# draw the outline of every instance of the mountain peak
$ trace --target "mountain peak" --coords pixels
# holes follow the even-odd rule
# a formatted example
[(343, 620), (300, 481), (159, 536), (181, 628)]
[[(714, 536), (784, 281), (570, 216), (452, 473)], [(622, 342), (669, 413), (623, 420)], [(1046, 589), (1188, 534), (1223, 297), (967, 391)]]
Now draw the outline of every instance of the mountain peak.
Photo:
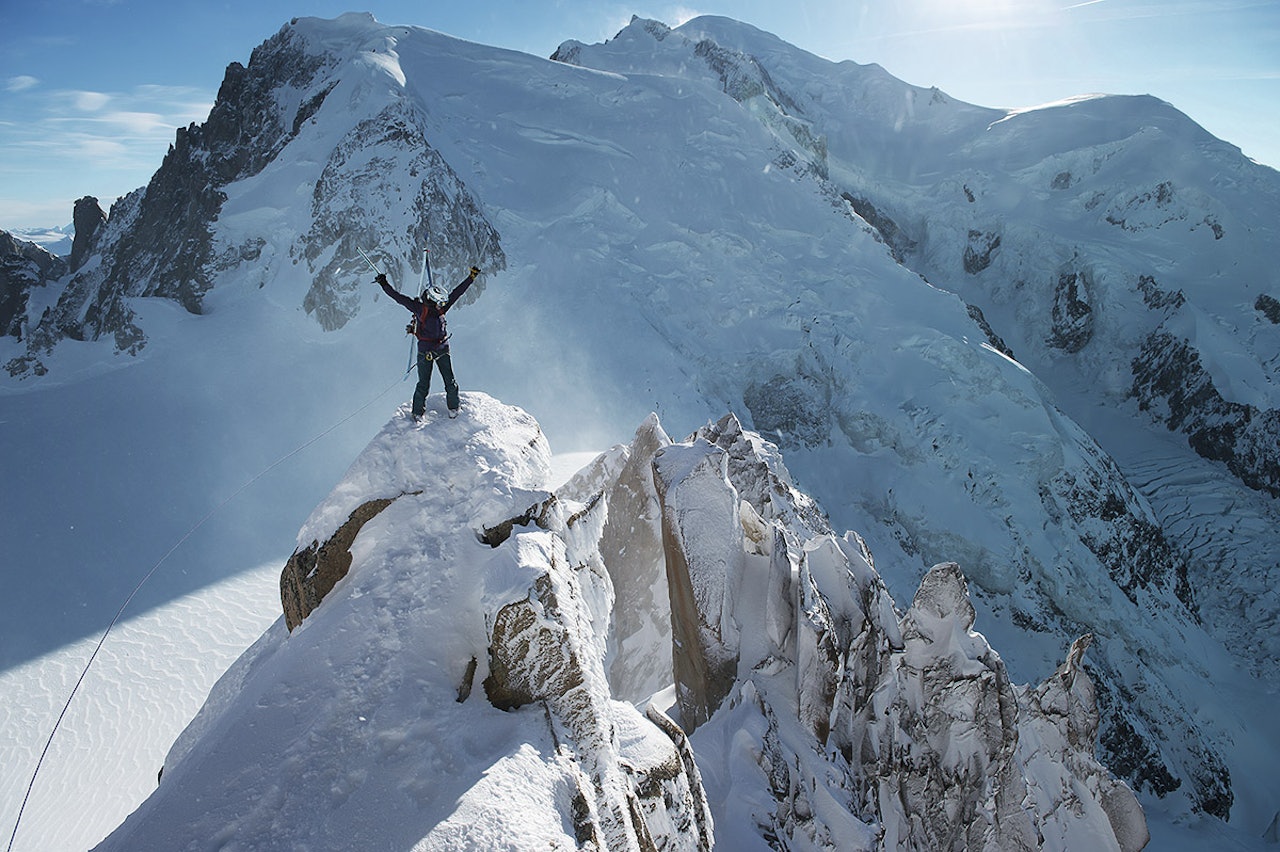
[[(462, 416), (450, 420), (433, 403), (421, 423), (398, 411), (311, 515), (281, 579), (285, 615), (230, 669), (167, 759), (159, 790), (99, 848), (188, 848), (212, 835), (253, 841), (444, 849), (463, 844), (526, 849), (573, 842), (610, 850), (711, 849), (716, 830), (709, 801), (759, 803), (753, 821), (719, 828), (737, 849), (748, 836), (842, 837), (841, 848), (875, 850), (876, 824), (899, 844), (934, 848), (941, 837), (967, 836), (974, 845), (1037, 848), (1036, 837), (1112, 837), (1134, 852), (1145, 842), (1146, 826), (1134, 795), (1093, 760), (1098, 716), (1077, 650), (1057, 676), (1066, 690), (1018, 694), (975, 623), (965, 578), (953, 563), (931, 569), (909, 610), (900, 618), (860, 538), (832, 536), (806, 496), (794, 489), (775, 449), (729, 416), (680, 443), (653, 442), (657, 419), (646, 420), (626, 454), (651, 470), (661, 509), (661, 542), (646, 534), (647, 518), (627, 514), (631, 472), (602, 458), (562, 496), (547, 491), (549, 451), (537, 423), (524, 412), (474, 391), (463, 396)], [(660, 692), (640, 710), (614, 698), (607, 656), (624, 652), (664, 659), (675, 702)], [(649, 606), (667, 611), (644, 631), (623, 635), (614, 592), (648, 585)], [(1032, 797), (1027, 782), (1051, 776), (1101, 794), (1073, 817), (1046, 788)], [(917, 745), (905, 763), (890, 745), (906, 737)], [(1066, 699), (1070, 729), (1057, 734), (1056, 707)], [(1022, 756), (1015, 746), (1035, 729), (1037, 747)], [(980, 768), (955, 780), (956, 762)], [(714, 798), (703, 785), (709, 770), (716, 779)], [(631, 531), (610, 537), (606, 522)]]

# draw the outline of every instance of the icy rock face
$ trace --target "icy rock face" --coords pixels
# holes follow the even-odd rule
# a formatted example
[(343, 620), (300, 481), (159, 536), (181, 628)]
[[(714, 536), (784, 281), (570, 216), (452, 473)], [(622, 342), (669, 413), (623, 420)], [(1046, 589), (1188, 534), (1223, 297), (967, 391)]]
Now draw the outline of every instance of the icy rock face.
[(820, 508), (794, 486), (776, 449), (730, 416), (655, 454), (653, 467), (660, 497), (672, 607), (675, 701), (716, 799), (725, 810), (716, 819), (743, 832), (721, 839), (733, 844), (752, 834), (772, 848), (859, 849), (1140, 849), (1146, 842), (1145, 820), (1132, 792), (1094, 759), (1099, 719), (1091, 682), (1079, 664), (1086, 642), (1075, 645), (1068, 664), (1037, 690), (1014, 688), (999, 655), (974, 628), (975, 614), (965, 579), (955, 563), (937, 565), (925, 576), (910, 608), (900, 615), (857, 535), (834, 536)]
[(871, 702), (887, 722), (870, 721), (879, 731), (876, 792), (887, 848), (922, 849), (956, 848), (1010, 850), (1039, 848), (1031, 817), (1021, 808), (1027, 789), (1017, 760), (1018, 718), (1016, 698), (1001, 659), (973, 629), (975, 614), (963, 575), (953, 562), (931, 568), (902, 621), (903, 655), (896, 659), (887, 688)]
[[(312, 225), (305, 239), (293, 256), (306, 261), (316, 275), (302, 305), (327, 330), (339, 329), (359, 310), (359, 291), (368, 280), (348, 273), (364, 264), (356, 249), (374, 246), (374, 258), (385, 269), (411, 259), (404, 274), (424, 272), (420, 246), (439, 247), (432, 255), (433, 272), (450, 287), (475, 263), (486, 272), (500, 271), (506, 264), (498, 234), (485, 219), (475, 198), (437, 150), (425, 141), (425, 116), (398, 99), (377, 115), (358, 123), (334, 148), (317, 181), (312, 196)], [(394, 199), (401, 209), (380, 210), (376, 218), (367, 212), (369, 198)], [(405, 233), (388, 232), (381, 221), (414, 223)], [(401, 184), (406, 173), (418, 183), (413, 193), (404, 198)], [(466, 294), (471, 302), (484, 289), (482, 281)]]
[(738, 497), (727, 477), (727, 453), (701, 440), (690, 445), (666, 447), (654, 457), (654, 474), (662, 507), (662, 524), (667, 576), (671, 602), (675, 681), (683, 725), (691, 732), (709, 719), (735, 683), (738, 666), (738, 625), (733, 612), (735, 592), (742, 566), (742, 528), (738, 513)]
[(663, 542), (662, 511), (652, 471), (653, 457), (672, 442), (653, 414), (638, 427), (630, 444), (618, 446), (576, 475), (558, 493), (582, 502), (603, 498), (609, 510), (597, 547), (611, 578), (615, 597), (607, 663), (610, 686), (615, 698), (640, 703), (672, 682), (671, 608)]
[(0, 335), (14, 338), (20, 341), (25, 338), (27, 323), (27, 307), (32, 289), (45, 287), (65, 271), (66, 262), (37, 245), (17, 238), (7, 232), (0, 231)]
[[(193, 313), (202, 313), (205, 296), (221, 275), (244, 266), (260, 267), (262, 283), (281, 274), (282, 268), (266, 269), (286, 259), (274, 256), (260, 222), (250, 233), (223, 227), (224, 207), (240, 186), (289, 157), (292, 148), (308, 147), (299, 157), (318, 171), (301, 179), (312, 188), (311, 211), (300, 239), (290, 244), (290, 261), (305, 261), (313, 283), (303, 298), (303, 307), (326, 331), (343, 327), (359, 309), (358, 289), (369, 280), (356, 246), (379, 247), (378, 260), (402, 288), (423, 269), (422, 246), (440, 247), (434, 271), (453, 284), (474, 264), (491, 274), (507, 265), (499, 237), (459, 178), (426, 139), (426, 121), (403, 97), (403, 84), (377, 66), (372, 75), (389, 90), (387, 99), (370, 98), (352, 117), (351, 103), (343, 102), (341, 51), (312, 38), (296, 19), (254, 50), (247, 65), (230, 63), (207, 121), (179, 129), (163, 162), (148, 184), (116, 202), (100, 234), (79, 228), (69, 276), (61, 280), (56, 306), (41, 317), (26, 318), (30, 330), (26, 355), (11, 359), (5, 368), (16, 377), (44, 372), (42, 359), (61, 339), (111, 340), (117, 352), (138, 353), (148, 338), (137, 322), (131, 299), (155, 296), (174, 300)], [(406, 175), (415, 183), (397, 209), (386, 209), (391, 199), (400, 199)], [(351, 127), (339, 139), (327, 139), (321, 127)], [(313, 145), (328, 146), (318, 164)], [(483, 281), (467, 294), (473, 300), (483, 290)], [(367, 27), (381, 29), (368, 17)], [(359, 16), (347, 16), (353, 27)]]
[(609, 693), (604, 664), (613, 590), (597, 549), (607, 508), (599, 498), (582, 502), (548, 493), (549, 449), (537, 423), (525, 413), (479, 393), (463, 393), (461, 417), (449, 420), (435, 410), (416, 425), (402, 408), (350, 466), (347, 474), (305, 522), (286, 574), (329, 587), (295, 625), (279, 622), (227, 672), (169, 754), (159, 789), (100, 848), (202, 849), (211, 837), (260, 847), (450, 849), (460, 848), (658, 850), (707, 850), (714, 844), (711, 815), (691, 747), (682, 731), (656, 708), (644, 714)]
[(1149, 335), (1133, 362), (1132, 395), (1143, 409), (1151, 412), (1166, 422), (1170, 428), (1186, 432), (1190, 446), (1205, 458), (1221, 462), (1248, 486), (1280, 498), (1280, 408), (1261, 409), (1257, 406), (1231, 401), (1223, 397), (1194, 346), (1188, 340), (1160, 330)]
[[(1019, 706), (1024, 720), (1018, 746), (1020, 761), (1028, 768), (1029, 792), (1037, 802), (1037, 812), (1049, 815), (1041, 825), (1042, 835), (1060, 849), (1072, 848), (1065, 844), (1068, 826), (1061, 823), (1060, 814), (1102, 809), (1121, 852), (1135, 852), (1145, 847), (1150, 838), (1143, 813), (1131, 790), (1100, 765), (1095, 756), (1098, 739), (1098, 708), (1092, 681), (1082, 667), (1083, 656), (1094, 638), (1087, 633), (1072, 644), (1066, 662), (1049, 678), (1035, 688), (1018, 689)], [(1086, 790), (1084, 797), (1075, 791)]]

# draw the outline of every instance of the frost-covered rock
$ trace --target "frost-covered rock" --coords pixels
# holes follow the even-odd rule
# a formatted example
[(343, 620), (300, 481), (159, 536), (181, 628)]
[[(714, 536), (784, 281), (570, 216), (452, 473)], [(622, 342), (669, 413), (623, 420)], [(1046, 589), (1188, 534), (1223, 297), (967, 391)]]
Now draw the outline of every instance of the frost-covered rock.
[(28, 321), (28, 305), (33, 288), (42, 288), (59, 277), (66, 268), (66, 262), (33, 243), (18, 239), (8, 232), (0, 231), (0, 336), (8, 336), (20, 341), (25, 337)]
[(638, 427), (630, 444), (617, 446), (566, 483), (557, 493), (584, 502), (602, 498), (608, 506), (608, 516), (597, 547), (612, 580), (615, 598), (613, 623), (609, 635), (608, 673), (613, 695), (623, 700), (641, 702), (672, 682), (671, 609), (662, 533), (662, 512), (652, 469), (653, 457), (671, 442), (656, 416), (650, 416)]
[[(1132, 791), (1096, 760), (1098, 733), (1098, 710), (1092, 681), (1082, 667), (1083, 656), (1094, 638), (1088, 634), (1073, 642), (1065, 662), (1052, 676), (1036, 687), (1019, 689), (1018, 696), (1022, 720), (1018, 745), (1020, 761), (1027, 767), (1028, 793), (1037, 801), (1035, 811), (1043, 816), (1038, 824), (1047, 848), (1068, 850), (1078, 848), (1117, 848), (1123, 852), (1135, 852), (1145, 847), (1150, 838), (1143, 812)], [(1097, 831), (1099, 807), (1111, 826), (1113, 837)]]
[[(168, 756), (159, 788), (99, 849), (203, 849), (211, 838), (263, 848), (592, 848), (602, 850), (706, 850), (714, 843), (711, 816), (689, 745), (679, 728), (655, 709), (646, 714), (611, 697), (603, 665), (613, 590), (595, 547), (603, 528), (605, 505), (553, 499), (547, 490), (549, 452), (537, 423), (524, 412), (477, 393), (464, 393), (462, 417), (448, 420), (434, 403), (426, 422), (414, 424), (402, 408), (360, 456), (299, 532), (299, 553), (340, 552), (348, 568), (288, 631), (282, 619), (229, 670)], [(504, 537), (487, 534), (513, 519)], [(545, 507), (528, 519), (530, 505)]]
[[(1145, 820), (1132, 792), (1094, 759), (1099, 718), (1090, 680), (1079, 664), (1086, 642), (1073, 647), (1071, 662), (1037, 690), (1013, 686), (1001, 657), (974, 628), (976, 616), (965, 578), (954, 563), (936, 565), (925, 577), (909, 610), (899, 613), (863, 542), (856, 534), (834, 535), (821, 508), (795, 487), (777, 449), (729, 415), (677, 444), (649, 447), (661, 508), (671, 604), (671, 705), (691, 737), (713, 803), (720, 841), (737, 849), (1138, 849), (1146, 842)], [(579, 483), (608, 493), (608, 471), (620, 472), (617, 449), (596, 461)], [(651, 417), (622, 454), (633, 467), (647, 437), (660, 428)], [(616, 549), (621, 555), (654, 548), (651, 544)], [(612, 504), (609, 523), (628, 528)], [(627, 570), (625, 557), (610, 573)]]

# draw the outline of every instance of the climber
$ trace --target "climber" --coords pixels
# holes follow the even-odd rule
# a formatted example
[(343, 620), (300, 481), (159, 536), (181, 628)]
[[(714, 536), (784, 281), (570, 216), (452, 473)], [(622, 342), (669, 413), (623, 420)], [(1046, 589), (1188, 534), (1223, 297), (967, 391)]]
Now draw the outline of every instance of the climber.
[(433, 362), (438, 367), (445, 385), (449, 417), (456, 417), (460, 406), (459, 389), (452, 367), (445, 318), (445, 314), (465, 292), (481, 271), (473, 265), (468, 276), (447, 294), (438, 285), (429, 286), (417, 299), (406, 296), (393, 288), (384, 273), (379, 272), (374, 280), (388, 296), (412, 312), (415, 317), (408, 330), (417, 336), (417, 356), (418, 382), (413, 396), (411, 414), (415, 422), (421, 418), (425, 410), (425, 403), (429, 390)]

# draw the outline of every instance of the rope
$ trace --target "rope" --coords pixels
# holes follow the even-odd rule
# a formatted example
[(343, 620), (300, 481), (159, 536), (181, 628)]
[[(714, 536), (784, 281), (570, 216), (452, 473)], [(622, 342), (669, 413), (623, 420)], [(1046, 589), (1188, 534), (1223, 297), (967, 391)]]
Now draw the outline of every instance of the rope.
[(24, 795), (6, 852), (12, 852), (17, 833), (40, 771), (51, 747), (52, 742), (85, 678), (107, 639), (136, 595), (173, 553), (214, 515), (263, 477), (274, 469), (317, 442), (368, 408), (396, 387), (404, 377), (400, 377), (391, 385), (354, 411), (272, 463), (211, 509), (172, 546), (151, 568), (135, 586), (103, 632), (65, 702), (45, 743)]

